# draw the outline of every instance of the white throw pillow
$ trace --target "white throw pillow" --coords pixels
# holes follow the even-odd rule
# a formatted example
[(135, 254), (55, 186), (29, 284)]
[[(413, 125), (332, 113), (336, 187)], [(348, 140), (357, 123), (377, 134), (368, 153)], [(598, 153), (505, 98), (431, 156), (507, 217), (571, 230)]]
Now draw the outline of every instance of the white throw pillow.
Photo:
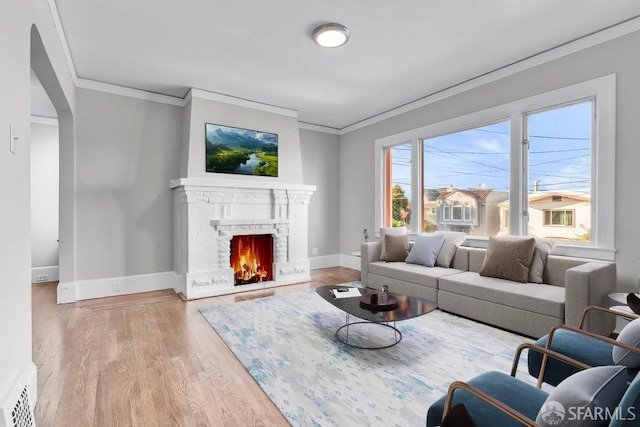
[(386, 260), (386, 251), (385, 236), (386, 234), (393, 235), (403, 235), (407, 234), (407, 228), (403, 226), (404, 227), (384, 227), (380, 228), (381, 242), (382, 246), (380, 260)]
[(417, 235), (415, 239), (414, 245), (405, 261), (406, 263), (417, 264), (429, 267), (434, 267), (436, 260), (445, 240), (445, 236), (441, 234), (423, 234), (421, 235)]

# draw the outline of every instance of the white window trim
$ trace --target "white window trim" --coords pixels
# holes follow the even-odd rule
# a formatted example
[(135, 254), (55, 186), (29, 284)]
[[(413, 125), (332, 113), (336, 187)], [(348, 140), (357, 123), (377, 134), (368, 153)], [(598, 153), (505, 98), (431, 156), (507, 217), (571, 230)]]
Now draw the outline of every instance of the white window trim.
[[(527, 161), (523, 143), (524, 135), (523, 113), (576, 102), (580, 100), (595, 99), (595, 120), (593, 132), (592, 169), (592, 200), (596, 203), (591, 203), (593, 227), (591, 244), (560, 244), (555, 247), (554, 254), (611, 260), (615, 258), (615, 166), (616, 75), (612, 74), (563, 88), (473, 113), (375, 140), (375, 209), (374, 218), (377, 228), (383, 225), (382, 215), (384, 199), (382, 181), (384, 168), (383, 153), (386, 148), (402, 144), (411, 144), (413, 153), (412, 168), (413, 183), (419, 183), (421, 174), (420, 140), (461, 131), (508, 119), (510, 123), (510, 200), (509, 212), (523, 213), (527, 202), (527, 195), (525, 189)], [(411, 185), (412, 217), (422, 218), (422, 202), (421, 185)], [(526, 217), (522, 215), (510, 215), (510, 232), (520, 236), (526, 232)], [(465, 245), (486, 247), (486, 239), (473, 237), (466, 240)], [(412, 221), (412, 233), (419, 233), (419, 221)]]

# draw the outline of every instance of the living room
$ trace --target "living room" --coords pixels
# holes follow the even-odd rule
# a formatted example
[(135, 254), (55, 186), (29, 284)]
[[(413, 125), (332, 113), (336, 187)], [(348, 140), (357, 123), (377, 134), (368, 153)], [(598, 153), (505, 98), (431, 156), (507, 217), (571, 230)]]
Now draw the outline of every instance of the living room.
[[(240, 180), (245, 184), (305, 187), (312, 193), (307, 205), (308, 225), (300, 254), (307, 261), (300, 272), (306, 279), (317, 278), (317, 271), (330, 267), (348, 268), (337, 273), (346, 282), (357, 279), (360, 262), (358, 256), (366, 229), (370, 240), (378, 240), (377, 230), (382, 226), (379, 149), (385, 138), (402, 138), (403, 134), (598, 79), (615, 76), (614, 103), (608, 106), (614, 143), (602, 156), (613, 156), (609, 169), (597, 171), (599, 199), (597, 224), (603, 228), (592, 233), (596, 251), (587, 256), (616, 262), (618, 292), (638, 291), (640, 234), (633, 213), (640, 208), (635, 192), (635, 160), (640, 154), (636, 141), (640, 131), (636, 112), (640, 110), (637, 49), (640, 43), (639, 7), (630, 1), (617, 14), (610, 10), (608, 25), (590, 28), (567, 39), (549, 40), (545, 48), (523, 56), (517, 53), (522, 46), (508, 42), (501, 48), (515, 53), (512, 61), (492, 64), (484, 71), (468, 77), (461, 69), (448, 70), (452, 80), (432, 91), (420, 91), (392, 107), (370, 111), (368, 104), (352, 122), (327, 110), (324, 122), (311, 119), (300, 106), (281, 103), (270, 105), (259, 97), (189, 85), (188, 94), (175, 95), (175, 88), (152, 91), (101, 82), (99, 77), (89, 78), (78, 71), (86, 65), (77, 57), (71, 62), (56, 4), (62, 8), (65, 3), (41, 0), (27, 2), (9, 1), (2, 4), (2, 97), (0, 101), (2, 126), (10, 131), (11, 149), (1, 153), (1, 167), (9, 184), (3, 199), (3, 278), (0, 335), (14, 350), (1, 353), (0, 396), (5, 396), (27, 377), (32, 385), (35, 375), (32, 354), (32, 317), (31, 270), (31, 166), (29, 144), (32, 115), (30, 69), (34, 70), (56, 110), (59, 139), (59, 260), (57, 302), (64, 303), (143, 292), (174, 290), (188, 293), (175, 262), (176, 229), (172, 180), (213, 178), (204, 168), (205, 123), (209, 123), (276, 133), (279, 137), (279, 170), (277, 178), (261, 177), (241, 180), (236, 176), (215, 175), (215, 179), (232, 185)], [(337, 48), (331, 57), (321, 57), (327, 64), (323, 70), (338, 69), (345, 53)], [(149, 83), (159, 86), (150, 70), (143, 70)], [(379, 98), (401, 88), (380, 88)], [(300, 35), (316, 50), (308, 33)], [(337, 89), (331, 102), (340, 103)], [(135, 62), (122, 67), (140, 67)]]

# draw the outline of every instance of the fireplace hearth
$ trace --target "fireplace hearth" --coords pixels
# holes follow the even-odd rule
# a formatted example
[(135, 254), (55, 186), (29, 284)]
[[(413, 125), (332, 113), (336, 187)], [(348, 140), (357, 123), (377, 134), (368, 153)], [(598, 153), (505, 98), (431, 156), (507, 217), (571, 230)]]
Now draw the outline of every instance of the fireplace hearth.
[[(267, 181), (244, 181), (201, 178), (182, 178), (171, 182), (174, 193), (174, 266), (176, 273), (180, 275), (180, 286), (175, 289), (186, 299), (192, 299), (260, 289), (276, 286), (310, 281), (310, 262), (308, 256), (308, 208), (315, 186)], [(246, 252), (258, 251), (260, 255), (233, 254), (236, 249)], [(253, 237), (253, 244), (245, 243), (248, 237)]]

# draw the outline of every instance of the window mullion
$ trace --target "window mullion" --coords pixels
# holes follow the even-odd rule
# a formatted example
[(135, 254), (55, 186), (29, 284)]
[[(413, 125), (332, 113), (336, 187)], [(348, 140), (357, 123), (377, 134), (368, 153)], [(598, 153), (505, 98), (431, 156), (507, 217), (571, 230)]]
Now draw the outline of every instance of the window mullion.
[(524, 126), (523, 115), (520, 111), (510, 114), (509, 118), (510, 124), (510, 185), (509, 192), (510, 208), (509, 229), (511, 235), (523, 235), (526, 231), (526, 220), (524, 213), (526, 206), (524, 202), (527, 195), (526, 190), (526, 166), (524, 152)]
[(411, 142), (412, 151), (411, 170), (412, 182), (410, 199), (411, 201), (411, 216), (410, 233), (419, 233), (422, 231), (423, 211), (423, 177), (422, 173), (423, 167), (422, 144), (420, 138), (413, 138)]

